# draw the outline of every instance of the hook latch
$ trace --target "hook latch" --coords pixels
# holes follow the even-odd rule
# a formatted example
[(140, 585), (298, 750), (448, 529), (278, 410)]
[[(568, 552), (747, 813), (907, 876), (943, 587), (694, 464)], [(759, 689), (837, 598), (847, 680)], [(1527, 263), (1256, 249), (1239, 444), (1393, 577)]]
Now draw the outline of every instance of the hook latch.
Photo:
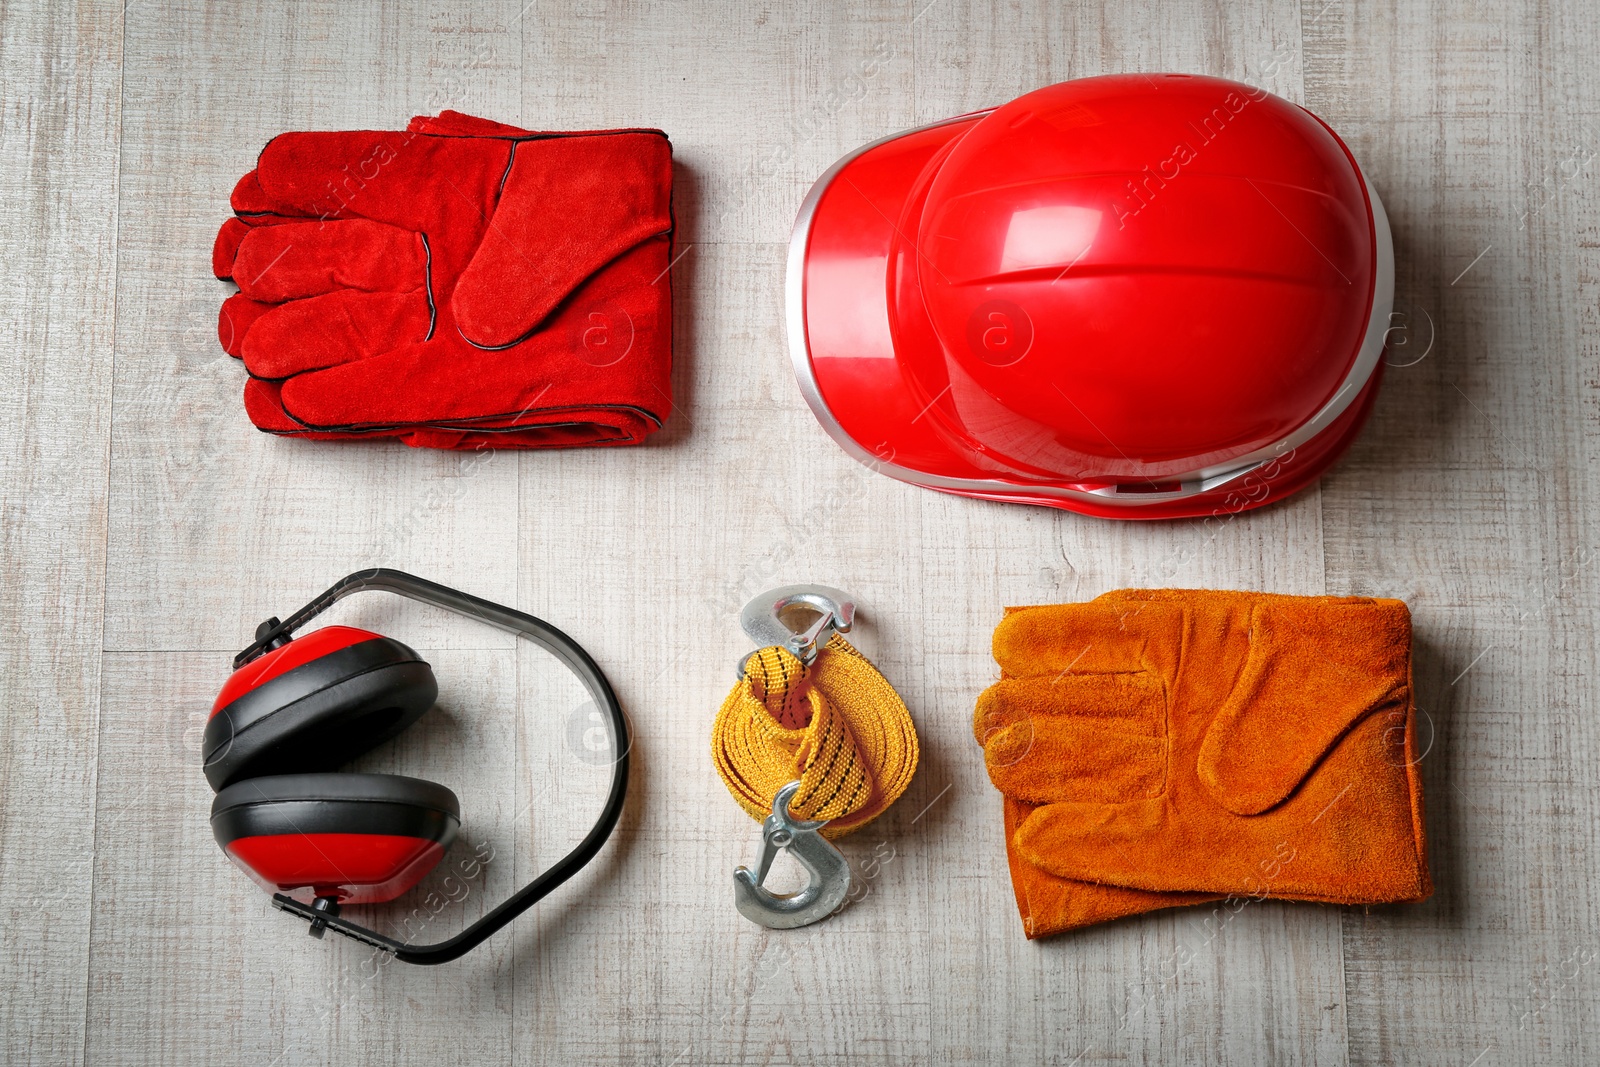
[[(757, 596), (743, 606), (740, 616), (741, 627), (758, 647), (780, 646), (786, 648), (809, 667), (835, 633), (849, 633), (854, 623), (855, 605), (849, 594), (827, 586), (804, 584), (775, 588)], [(739, 676), (743, 676), (748, 654), (739, 661)]]
[[(793, 780), (779, 789), (773, 801), (773, 814), (763, 822), (762, 842), (755, 873), (742, 865), (734, 871), (736, 909), (749, 920), (772, 929), (789, 929), (808, 925), (827, 917), (843, 903), (849, 892), (852, 874), (846, 857), (818, 832), (827, 822), (795, 819), (788, 808), (801, 783)], [(793, 894), (773, 894), (763, 884), (778, 853), (785, 848), (809, 875), (807, 885)]]

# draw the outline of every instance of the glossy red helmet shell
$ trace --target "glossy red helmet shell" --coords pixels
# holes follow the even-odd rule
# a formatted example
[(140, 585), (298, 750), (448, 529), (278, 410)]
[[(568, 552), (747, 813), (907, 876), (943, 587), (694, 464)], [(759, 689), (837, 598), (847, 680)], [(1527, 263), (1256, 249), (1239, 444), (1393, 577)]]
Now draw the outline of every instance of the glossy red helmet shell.
[(1366, 418), (1377, 388), (1393, 293), (1392, 244), (1383, 208), (1345, 144), (1311, 112), (1256, 88), (1215, 78), (1171, 74), (1093, 77), (1043, 88), (992, 111), (956, 118), (868, 145), (839, 162), (810, 190), (791, 244), (788, 294), (791, 347), (802, 390), (823, 426), (858, 460), (916, 485), (972, 496), (1046, 504), (1113, 518), (1187, 517), (1235, 511), (1276, 500), (1314, 481), (1344, 451)]

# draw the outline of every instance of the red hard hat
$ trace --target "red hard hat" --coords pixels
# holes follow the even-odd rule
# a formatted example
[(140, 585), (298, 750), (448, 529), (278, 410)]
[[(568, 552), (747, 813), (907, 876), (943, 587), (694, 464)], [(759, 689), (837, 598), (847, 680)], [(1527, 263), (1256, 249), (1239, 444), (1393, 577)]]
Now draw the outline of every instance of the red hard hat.
[(1045, 504), (1108, 517), (1164, 518), (1230, 513), (1280, 498), (1312, 482), (1344, 451), (1365, 419), (1376, 392), (1393, 294), (1392, 244), (1384, 210), (1346, 145), (1314, 114), (1261, 90), (1216, 78), (1169, 74), (1096, 77), (1045, 87), (991, 111), (956, 118), (870, 144), (839, 161), (814, 185), (797, 219), (789, 260), (788, 315), (794, 362), (803, 392), (821, 423), (850, 454), (878, 470), (914, 484), (971, 496)]

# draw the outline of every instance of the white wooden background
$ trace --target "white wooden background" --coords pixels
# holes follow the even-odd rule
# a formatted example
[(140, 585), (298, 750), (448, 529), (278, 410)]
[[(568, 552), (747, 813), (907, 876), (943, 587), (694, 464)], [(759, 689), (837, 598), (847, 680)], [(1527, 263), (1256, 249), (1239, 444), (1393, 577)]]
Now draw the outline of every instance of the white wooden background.
[[(1591, 1064), (1600, 1061), (1596, 526), (1600, 429), (1600, 31), (1587, 0), (1211, 0), (1205, 3), (853, 0), (826, 7), (728, 2), (239, 3), (22, 1), (0, 6), (0, 544), (0, 1029), (13, 1062), (167, 1064), (443, 1063)], [(932, 494), (867, 473), (834, 447), (805, 409), (787, 364), (781, 292), (788, 227), (810, 180), (856, 144), (1071, 77), (1142, 69), (1204, 72), (1251, 81), (1314, 108), (1355, 147), (1393, 218), (1405, 328), (1371, 425), (1321, 487), (1222, 526), (1123, 524)], [(391, 127), (446, 106), (538, 128), (660, 125), (677, 148), (676, 410), (666, 431), (638, 450), (463, 457), (390, 445), (315, 445), (256, 434), (241, 410), (242, 368), (217, 347), (209, 250), (233, 185), (268, 137), (282, 130)], [(1403, 596), (1414, 609), (1435, 897), (1425, 905), (1364, 910), (1265, 902), (1208, 931), (1194, 912), (1156, 913), (1033, 945), (1023, 940), (1002, 860), (999, 807), (968, 729), (975, 695), (995, 677), (987, 639), (1004, 605), (1080, 599), (1129, 584)], [(211, 698), (260, 617), (290, 610), (346, 572), (375, 563), (400, 567), (547, 617), (586, 643), (620, 691), (636, 729), (635, 774), (622, 828), (596, 867), (465, 960), (439, 968), (381, 967), (353, 942), (313, 942), (222, 858), (211, 839), (196, 744)], [(732, 909), (729, 871), (752, 854), (755, 827), (726, 796), (707, 755), (707, 727), (745, 645), (734, 614), (746, 594), (803, 579), (852, 589), (864, 607), (860, 641), (910, 702), (924, 742), (920, 774), (892, 814), (844, 844), (869, 895), (828, 923), (792, 933), (757, 930)], [(420, 935), (450, 933), (576, 839), (603, 795), (580, 696), (541, 656), (420, 607), (370, 596), (338, 610), (426, 650), (444, 686), (438, 713), (363, 764), (420, 773), (456, 788), (467, 812), (461, 848), (487, 841), (497, 856)]]

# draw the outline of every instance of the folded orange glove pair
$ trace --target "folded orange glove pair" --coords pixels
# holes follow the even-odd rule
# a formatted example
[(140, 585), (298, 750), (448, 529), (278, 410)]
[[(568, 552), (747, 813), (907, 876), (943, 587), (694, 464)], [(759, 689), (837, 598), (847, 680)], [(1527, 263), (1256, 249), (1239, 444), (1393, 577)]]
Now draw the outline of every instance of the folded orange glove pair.
[(993, 648), (1003, 679), (980, 695), (974, 725), (992, 781), (1003, 795), (1007, 854), (1026, 934), (1038, 937), (1130, 914), (1228, 897), (1280, 898), (1350, 904), (1418, 901), (1430, 896), (1412, 696), (1410, 616), (1402, 601), (1182, 590), (1123, 590), (1080, 604), (1011, 609), (995, 631)]

